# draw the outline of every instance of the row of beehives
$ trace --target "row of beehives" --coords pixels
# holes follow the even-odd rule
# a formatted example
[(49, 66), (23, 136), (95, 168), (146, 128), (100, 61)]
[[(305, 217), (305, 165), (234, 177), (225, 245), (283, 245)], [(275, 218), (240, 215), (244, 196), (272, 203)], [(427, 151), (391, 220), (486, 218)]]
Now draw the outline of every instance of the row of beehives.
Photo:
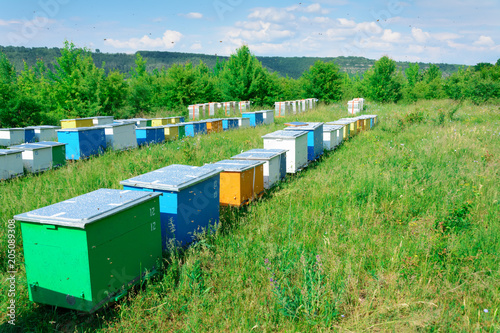
[(121, 298), (131, 286), (138, 283), (161, 267), (162, 252), (176, 246), (184, 246), (196, 240), (197, 234), (218, 226), (221, 205), (242, 206), (259, 197), (289, 173), (295, 173), (322, 154), (324, 149), (330, 150), (360, 131), (376, 125), (376, 116), (364, 116), (359, 118), (343, 119), (329, 123), (289, 123), (287, 128), (263, 136), (264, 149), (254, 149), (225, 160), (199, 167), (182, 165), (172, 165), (122, 181), (123, 190), (102, 189), (33, 211), (13, 216), (21, 224), (27, 280), (30, 301), (88, 312), (94, 312), (111, 301)]
[(291, 114), (295, 114), (305, 112), (314, 109), (318, 100), (314, 98), (310, 98), (306, 99), (290, 101), (275, 102), (275, 117), (283, 117)]
[(228, 116), (236, 114), (240, 114), (244, 112), (250, 111), (250, 101), (232, 101), (228, 102), (220, 102), (202, 103), (190, 105), (188, 107), (188, 118), (192, 121), (208, 117), (213, 117), (217, 115), (219, 110), (223, 112), (225, 116)]
[(348, 101), (348, 113), (352, 115), (354, 115), (363, 111), (364, 107), (364, 99), (362, 98), (355, 98), (355, 99)]
[[(62, 130), (55, 126), (40, 126), (35, 129), (29, 128), (21, 129), (1, 129), (0, 134), (5, 133), (4, 137), (12, 142), (28, 142), (23, 144), (10, 145), (9, 149), (0, 149), (0, 180), (14, 177), (24, 174), (24, 170), (30, 173), (36, 173), (66, 164), (66, 160), (78, 160), (101, 154), (107, 149), (116, 150), (134, 149), (142, 145), (158, 144), (167, 141), (181, 139), (185, 137), (218, 132), (226, 130), (274, 123), (273, 110), (260, 111), (243, 113), (241, 118), (210, 119), (201, 121), (184, 123), (182, 117), (173, 117), (150, 119), (141, 119), (115, 120), (111, 117), (98, 117), (61, 120)], [(34, 133), (36, 129), (40, 132), (37, 138)]]

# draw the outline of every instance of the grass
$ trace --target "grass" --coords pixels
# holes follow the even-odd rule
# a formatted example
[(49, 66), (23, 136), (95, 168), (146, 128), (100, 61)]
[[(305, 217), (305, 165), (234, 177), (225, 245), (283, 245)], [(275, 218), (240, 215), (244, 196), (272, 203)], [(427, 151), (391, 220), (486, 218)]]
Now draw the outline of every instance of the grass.
[[(164, 258), (165, 266), (159, 276), (132, 290), (125, 299), (91, 315), (34, 304), (28, 300), (24, 268), (21, 263), (17, 275), (17, 325), (13, 330), (7, 323), (0, 326), (0, 331), (159, 331), (389, 331), (478, 331), (495, 332), (500, 330), (500, 259), (499, 193), (500, 119), (498, 106), (456, 105), (449, 101), (432, 101), (409, 106), (369, 104), (367, 112), (379, 115), (379, 124), (375, 129), (361, 133), (299, 174), (287, 178), (258, 201), (242, 209), (225, 208), (221, 212), (221, 225), (215, 234), (207, 235), (187, 250), (173, 249)], [(297, 116), (278, 119), (274, 125), (217, 134), (120, 153), (110, 152), (98, 158), (71, 164), (65, 168), (1, 183), (0, 215), (5, 223), (14, 215), (76, 196), (102, 187), (120, 188), (118, 181), (174, 163), (197, 165), (224, 159), (248, 149), (262, 147), (261, 135), (282, 128), (285, 120), (327, 121), (346, 116), (344, 106), (335, 105)], [(7, 286), (2, 284), (0, 294), (1, 308), (7, 308)], [(18, 262), (22, 263), (22, 238), (18, 229)], [(2, 248), (2, 280), (6, 277), (5, 252)], [(3, 229), (0, 238), (7, 239)]]

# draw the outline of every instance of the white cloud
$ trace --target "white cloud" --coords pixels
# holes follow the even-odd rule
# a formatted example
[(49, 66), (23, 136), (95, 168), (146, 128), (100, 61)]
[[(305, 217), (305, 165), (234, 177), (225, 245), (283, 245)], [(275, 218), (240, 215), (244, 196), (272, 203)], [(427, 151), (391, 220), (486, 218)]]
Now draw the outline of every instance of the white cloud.
[(199, 19), (203, 18), (203, 14), (196, 12), (189, 12), (191, 13), (183, 14), (178, 14), (181, 16), (191, 19)]
[(315, 13), (328, 14), (330, 11), (321, 7), (322, 6), (318, 3), (314, 3), (308, 6), (298, 5), (294, 5), (286, 8), (287, 11), (294, 11), (310, 13)]
[(170, 30), (166, 30), (161, 38), (151, 38), (145, 34), (142, 38), (130, 38), (129, 40), (123, 41), (108, 38), (104, 43), (112, 46), (116, 48), (121, 48), (137, 50), (142, 49), (147, 49), (151, 48), (156, 49), (170, 49), (174, 47), (176, 43), (182, 39), (183, 35), (179, 32)]
[(15, 24), (20, 24), (23, 22), (15, 20), (10, 20), (8, 21), (0, 19), (0, 26), (7, 26)]
[(290, 20), (294, 20), (295, 16), (285, 10), (272, 7), (267, 8), (258, 8), (253, 10), (248, 16), (249, 19), (266, 20), (276, 22), (284, 22)]
[(440, 41), (444, 41), (456, 39), (463, 37), (459, 35), (454, 33), (444, 32), (442, 33), (432, 33), (431, 36), (436, 39)]
[(424, 43), (430, 38), (430, 34), (427, 32), (425, 32), (421, 29), (413, 27), (411, 33), (412, 31), (412, 35), (416, 41), (420, 43)]
[(338, 18), (338, 20), (341, 26), (346, 27), (354, 27), (356, 26), (356, 22), (352, 20), (350, 20), (343, 18)]
[(385, 29), (383, 34), (381, 38), (384, 41), (388, 42), (392, 42), (392, 43), (401, 41), (401, 33), (397, 32), (394, 32), (390, 29)]
[(496, 44), (495, 43), (491, 37), (487, 36), (481, 35), (478, 40), (477, 40), (472, 44), (478, 46), (492, 47)]

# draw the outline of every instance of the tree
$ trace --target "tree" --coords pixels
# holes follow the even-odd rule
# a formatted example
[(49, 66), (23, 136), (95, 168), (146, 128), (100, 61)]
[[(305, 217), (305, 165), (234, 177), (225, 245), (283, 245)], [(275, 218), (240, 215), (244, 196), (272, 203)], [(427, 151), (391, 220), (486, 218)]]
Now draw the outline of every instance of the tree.
[(304, 90), (305, 97), (313, 97), (325, 102), (330, 103), (340, 100), (342, 96), (342, 78), (339, 72), (339, 66), (332, 62), (324, 62), (318, 59), (310, 69), (303, 74)]
[(142, 112), (149, 111), (152, 105), (153, 93), (152, 77), (146, 70), (146, 62), (139, 53), (136, 53), (135, 66), (130, 72), (128, 102), (133, 110), (133, 115)]
[(237, 50), (236, 54), (232, 54), (229, 59), (225, 64), (220, 76), (221, 81), (220, 86), (224, 99), (229, 100), (251, 100), (259, 104), (266, 100), (267, 93), (270, 87), (270, 81), (269, 74), (255, 56), (251, 54), (248, 46), (244, 45)]
[(400, 100), (402, 96), (401, 87), (402, 89), (402, 79), (398, 74), (395, 61), (385, 56), (384, 56), (375, 62), (374, 66), (365, 73), (365, 79), (368, 87), (367, 92), (369, 98), (375, 101), (386, 102), (396, 102)]

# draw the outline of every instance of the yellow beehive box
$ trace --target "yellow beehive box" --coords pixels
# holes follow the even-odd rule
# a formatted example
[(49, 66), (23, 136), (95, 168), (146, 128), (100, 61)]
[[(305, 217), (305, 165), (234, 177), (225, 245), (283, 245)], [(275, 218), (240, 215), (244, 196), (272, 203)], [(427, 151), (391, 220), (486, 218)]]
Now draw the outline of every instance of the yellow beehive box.
[(350, 132), (350, 122), (343, 120), (336, 120), (338, 121), (334, 121), (325, 123), (325, 125), (339, 125), (343, 126), (343, 139), (344, 141), (349, 139), (352, 136)]
[(92, 127), (94, 126), (92, 118), (79, 118), (75, 119), (64, 119), (60, 121), (61, 125), (61, 129), (74, 128), (88, 127)]
[(222, 132), (223, 130), (222, 119), (208, 119), (206, 120), (202, 120), (206, 123), (207, 129), (207, 134), (216, 133)]
[(203, 168), (207, 168), (223, 170), (220, 174), (220, 204), (226, 206), (234, 206), (238, 207), (247, 204), (263, 195), (264, 191), (264, 183), (263, 166), (266, 161), (244, 160), (225, 160), (203, 166)]
[(170, 124), (170, 122), (168, 118), (155, 118), (151, 120), (151, 126), (154, 127), (162, 126)]
[(357, 134), (358, 132), (357, 119), (355, 118), (342, 118), (339, 120), (344, 120), (350, 123), (350, 135), (351, 137)]
[(179, 137), (179, 127), (180, 126), (171, 124), (169, 125), (163, 126), (164, 128), (165, 137), (165, 141), (170, 141), (177, 140)]

